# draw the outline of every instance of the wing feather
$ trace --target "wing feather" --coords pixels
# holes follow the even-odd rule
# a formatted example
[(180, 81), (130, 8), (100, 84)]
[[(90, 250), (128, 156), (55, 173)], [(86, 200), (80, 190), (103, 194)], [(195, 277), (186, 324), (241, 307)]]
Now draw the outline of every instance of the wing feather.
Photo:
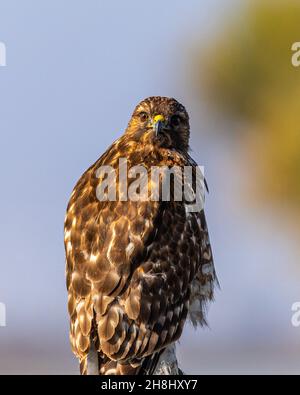
[[(101, 181), (97, 177), (97, 169), (102, 165), (115, 167), (119, 184), (118, 164), (120, 158), (126, 157), (130, 160), (128, 166), (143, 162), (146, 167), (153, 163), (160, 163), (168, 166), (175, 165), (183, 168), (189, 164), (196, 165), (188, 157), (168, 152), (160, 157), (152, 157), (157, 153), (149, 151), (149, 157), (145, 158), (141, 147), (135, 146), (132, 152), (128, 152), (128, 144), (121, 139), (114, 144), (98, 161), (85, 172), (75, 187), (68, 206), (65, 223), (65, 243), (67, 262), (67, 284), (69, 295), (69, 311), (71, 319), (70, 337), (73, 349), (78, 357), (84, 362), (92, 340), (96, 343), (100, 358), (109, 360), (134, 362), (161, 350), (180, 337), (188, 314), (193, 322), (204, 323), (203, 303), (212, 297), (214, 283), (216, 279), (204, 212), (196, 213), (187, 213), (184, 202), (176, 202), (172, 197), (170, 202), (140, 201), (126, 201), (100, 202), (97, 198), (97, 187)], [(189, 307), (198, 303), (196, 312), (191, 312)]]

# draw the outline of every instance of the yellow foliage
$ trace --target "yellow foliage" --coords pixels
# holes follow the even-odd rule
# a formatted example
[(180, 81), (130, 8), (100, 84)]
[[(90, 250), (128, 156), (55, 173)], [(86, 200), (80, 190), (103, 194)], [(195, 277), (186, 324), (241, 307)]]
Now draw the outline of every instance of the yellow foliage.
[(300, 69), (292, 66), (292, 44), (300, 41), (300, 1), (279, 0), (266, 1), (251, 1), (239, 16), (230, 22), (214, 43), (201, 54), (201, 59), (208, 59), (205, 64), (200, 64), (202, 71), (201, 89), (205, 88), (205, 92), (211, 103), (228, 117), (245, 121), (249, 125), (245, 130), (253, 132), (244, 141), (252, 140), (253, 157), (257, 160), (258, 177), (256, 178), (257, 188), (267, 199), (279, 202), (283, 200), (300, 214)]

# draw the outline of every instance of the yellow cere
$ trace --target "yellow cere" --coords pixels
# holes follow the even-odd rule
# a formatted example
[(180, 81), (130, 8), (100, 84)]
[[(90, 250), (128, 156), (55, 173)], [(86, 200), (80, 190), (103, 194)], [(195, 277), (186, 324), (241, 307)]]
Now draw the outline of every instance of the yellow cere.
[(160, 114), (158, 115), (156, 115), (153, 120), (155, 124), (156, 123), (160, 121), (164, 122), (165, 120), (164, 116)]

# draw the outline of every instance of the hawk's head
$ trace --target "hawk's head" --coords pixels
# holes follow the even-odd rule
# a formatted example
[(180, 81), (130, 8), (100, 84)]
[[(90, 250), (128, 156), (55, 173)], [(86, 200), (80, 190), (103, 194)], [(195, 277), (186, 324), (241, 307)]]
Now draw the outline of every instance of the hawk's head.
[(182, 105), (173, 98), (161, 97), (151, 97), (142, 101), (135, 109), (127, 129), (126, 134), (135, 140), (141, 140), (146, 143), (150, 143), (165, 148), (172, 148), (183, 151), (187, 151), (189, 146), (190, 129), (189, 126), (189, 117), (183, 105)]

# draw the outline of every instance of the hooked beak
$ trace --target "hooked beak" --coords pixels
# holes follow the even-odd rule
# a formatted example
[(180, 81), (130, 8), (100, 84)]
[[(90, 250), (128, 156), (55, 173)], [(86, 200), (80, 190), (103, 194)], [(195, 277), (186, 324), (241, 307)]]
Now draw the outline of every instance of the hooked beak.
[(163, 115), (156, 115), (153, 120), (153, 127), (155, 134), (156, 138), (160, 133), (161, 131), (164, 126), (165, 122), (165, 119)]

